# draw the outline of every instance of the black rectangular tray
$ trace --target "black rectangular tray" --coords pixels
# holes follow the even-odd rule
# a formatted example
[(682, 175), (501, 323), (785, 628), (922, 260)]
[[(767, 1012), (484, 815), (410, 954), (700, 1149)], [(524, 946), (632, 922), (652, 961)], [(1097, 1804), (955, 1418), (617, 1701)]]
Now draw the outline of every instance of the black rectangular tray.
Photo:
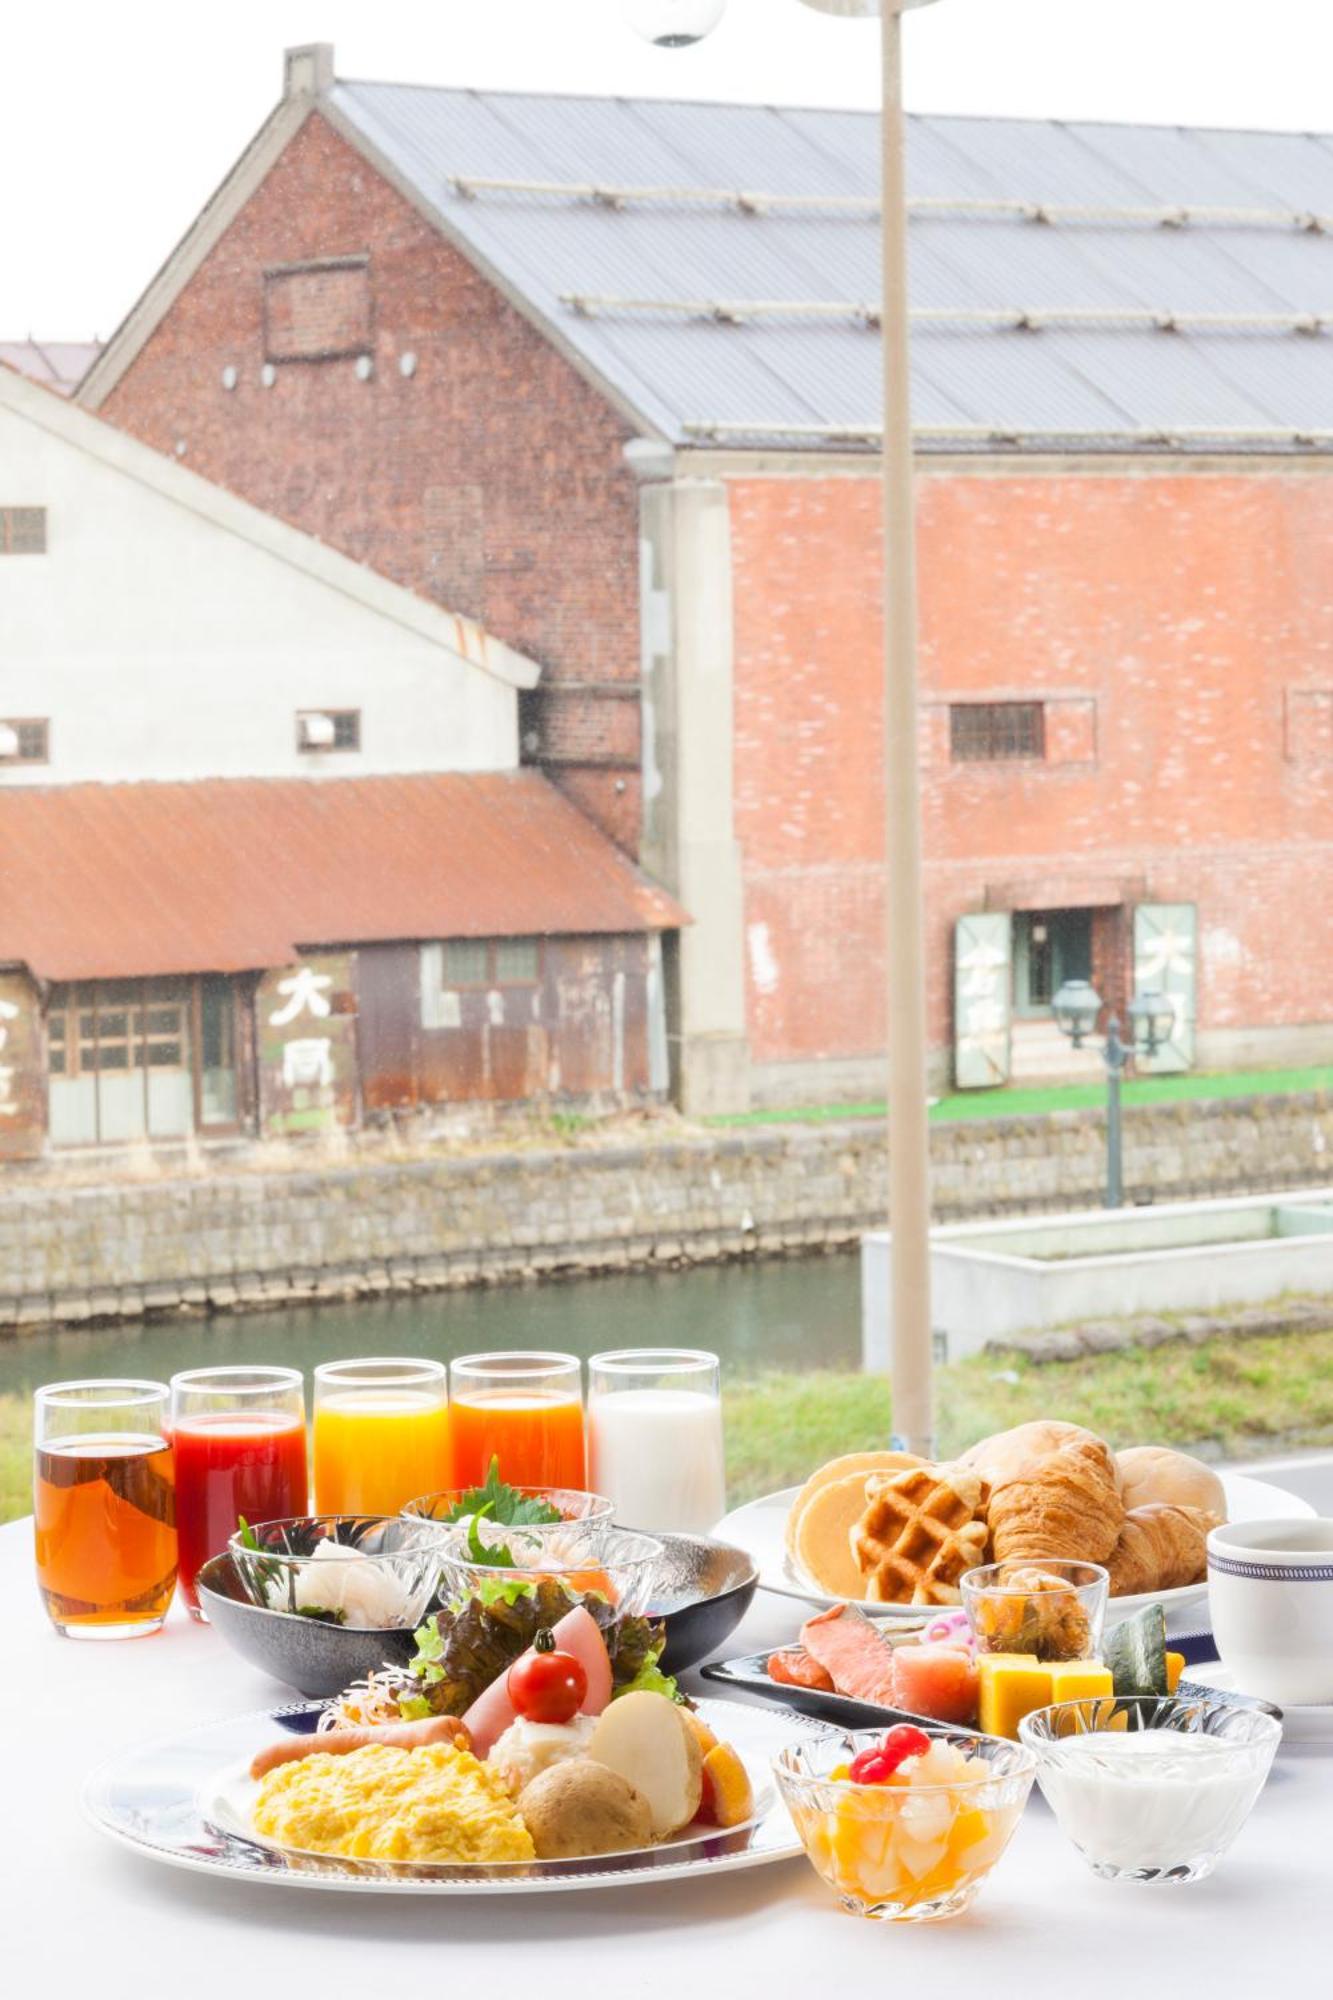
[[(937, 1729), (940, 1723), (914, 1713), (821, 1690), (801, 1688), (774, 1681), (766, 1671), (770, 1650), (706, 1665), (700, 1669), (702, 1676), (721, 1685), (751, 1693), (817, 1719), (854, 1730), (901, 1722)], [(1214, 1700), (1240, 1708), (1257, 1709), (1281, 1721), (1282, 1709), (1260, 1698), (1206, 1688), (1183, 1677), (1177, 1693), (1187, 1698)], [(1206, 1656), (1196, 1651), (1196, 1663)]]

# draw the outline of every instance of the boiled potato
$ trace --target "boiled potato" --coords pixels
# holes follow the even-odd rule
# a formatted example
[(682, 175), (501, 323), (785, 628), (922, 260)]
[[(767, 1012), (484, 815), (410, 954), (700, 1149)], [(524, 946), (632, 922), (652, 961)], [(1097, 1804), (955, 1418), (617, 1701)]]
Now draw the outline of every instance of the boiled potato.
[(583, 1858), (647, 1846), (652, 1838), (652, 1816), (647, 1802), (625, 1778), (609, 1767), (580, 1756), (563, 1761), (543, 1771), (525, 1787), (518, 1798), (518, 1810), (529, 1831), (539, 1859)]
[(675, 1703), (660, 1694), (643, 1691), (620, 1696), (600, 1717), (587, 1745), (587, 1757), (622, 1775), (647, 1800), (655, 1838), (666, 1838), (690, 1823), (698, 1813), (702, 1796), (702, 1756), (698, 1740)]

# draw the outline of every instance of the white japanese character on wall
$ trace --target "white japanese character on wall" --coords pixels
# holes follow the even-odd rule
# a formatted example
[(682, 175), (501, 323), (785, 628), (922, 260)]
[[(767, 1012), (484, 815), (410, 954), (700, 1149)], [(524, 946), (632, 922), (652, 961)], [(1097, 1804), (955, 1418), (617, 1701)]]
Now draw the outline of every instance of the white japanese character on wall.
[(325, 990), (333, 985), (332, 976), (318, 973), (309, 967), (301, 967), (292, 975), (278, 982), (278, 992), (287, 996), (285, 1004), (269, 1015), (271, 1026), (285, 1026), (307, 1012), (315, 1018), (328, 1018), (333, 1008)]
[(284, 1085), (290, 1087), (332, 1085), (335, 1080), (330, 1038), (309, 1037), (291, 1040), (283, 1046), (282, 1078)]

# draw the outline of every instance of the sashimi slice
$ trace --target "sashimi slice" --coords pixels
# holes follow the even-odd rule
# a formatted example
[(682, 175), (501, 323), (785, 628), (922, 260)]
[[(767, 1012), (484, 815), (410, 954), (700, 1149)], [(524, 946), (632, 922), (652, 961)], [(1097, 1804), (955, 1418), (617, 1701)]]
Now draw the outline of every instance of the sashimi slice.
[(839, 1693), (890, 1707), (896, 1707), (894, 1650), (888, 1641), (856, 1606), (842, 1603), (808, 1619), (801, 1629), (801, 1642), (812, 1658), (827, 1671)]
[(905, 1710), (943, 1723), (966, 1725), (975, 1723), (979, 1700), (979, 1677), (974, 1663), (963, 1649), (949, 1645), (903, 1644), (896, 1650), (894, 1662), (897, 1705)]
[[(580, 1713), (598, 1717), (610, 1703), (613, 1682), (610, 1658), (598, 1626), (586, 1608), (580, 1605), (561, 1618), (551, 1630), (556, 1648), (572, 1654), (583, 1665), (589, 1686)], [(507, 1693), (510, 1667), (480, 1694), (462, 1717), (472, 1739), (473, 1754), (482, 1760), (505, 1730), (516, 1720), (517, 1712)], [(527, 1659), (535, 1649), (530, 1647), (520, 1658)]]

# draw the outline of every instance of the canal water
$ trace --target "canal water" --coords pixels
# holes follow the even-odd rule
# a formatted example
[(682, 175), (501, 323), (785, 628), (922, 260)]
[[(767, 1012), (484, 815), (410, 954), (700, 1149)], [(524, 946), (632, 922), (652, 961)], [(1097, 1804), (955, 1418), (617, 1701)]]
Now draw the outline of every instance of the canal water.
[(310, 1369), (319, 1361), (380, 1355), (455, 1357), (472, 1352), (509, 1348), (556, 1349), (584, 1357), (614, 1347), (691, 1346), (718, 1352), (728, 1379), (770, 1371), (859, 1366), (859, 1259), (855, 1253), (455, 1292), (194, 1319), (169, 1319), (0, 1339), (0, 1391), (29, 1392), (41, 1383), (84, 1376), (130, 1375), (163, 1380), (184, 1367), (270, 1362)]

